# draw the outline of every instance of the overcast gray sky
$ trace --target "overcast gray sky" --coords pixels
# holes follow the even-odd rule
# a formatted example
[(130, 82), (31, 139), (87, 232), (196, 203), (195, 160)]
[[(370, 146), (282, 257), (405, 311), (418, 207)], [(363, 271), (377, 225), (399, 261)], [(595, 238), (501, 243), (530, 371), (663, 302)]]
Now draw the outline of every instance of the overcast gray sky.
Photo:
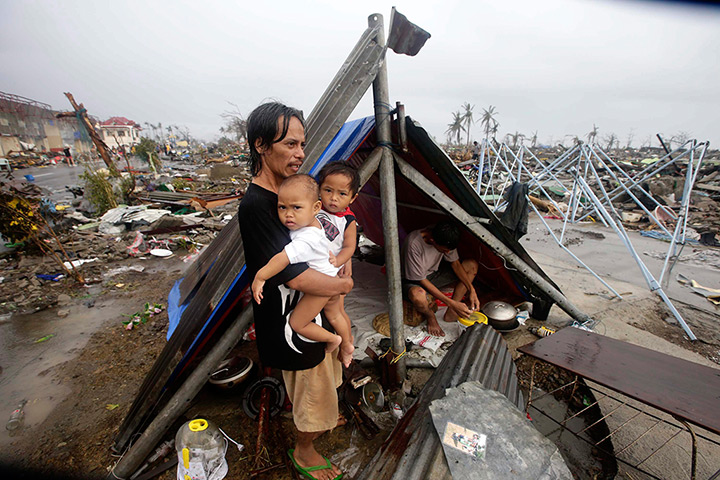
[[(500, 134), (517, 131), (528, 135), (537, 130), (540, 141), (561, 141), (565, 135), (585, 136), (597, 124), (600, 138), (612, 132), (625, 144), (631, 131), (636, 147), (658, 132), (668, 137), (683, 131), (717, 149), (720, 144), (720, 57), (720, 8), (651, 1), (551, 0), (358, 2), (340, 1), (134, 1), (110, 2), (65, 0), (61, 2), (16, 0), (0, 2), (0, 90), (51, 104), (56, 109), (70, 108), (62, 92), (69, 91), (97, 117), (124, 116), (142, 124), (146, 122), (188, 126), (195, 137), (210, 140), (218, 137), (222, 114), (234, 102), (245, 115), (267, 98), (276, 98), (309, 113), (366, 27), (368, 14), (381, 13), (389, 23), (391, 5), (433, 35), (415, 58), (388, 53), (388, 65), (391, 102), (402, 101), (410, 115), (441, 141), (453, 112), (465, 101), (474, 105), (476, 119), (491, 104), (499, 111)], [(372, 115), (370, 90), (350, 118)], [(470, 131), (476, 140), (482, 136), (479, 123)]]

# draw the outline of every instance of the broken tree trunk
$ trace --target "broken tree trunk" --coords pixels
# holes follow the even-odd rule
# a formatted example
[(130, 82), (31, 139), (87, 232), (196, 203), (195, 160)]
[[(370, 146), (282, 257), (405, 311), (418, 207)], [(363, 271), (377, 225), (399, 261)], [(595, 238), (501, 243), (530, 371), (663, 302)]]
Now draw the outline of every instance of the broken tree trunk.
[(69, 117), (73, 116), (77, 117), (80, 122), (84, 126), (108, 169), (111, 177), (120, 177), (120, 174), (110, 156), (108, 152), (108, 148), (104, 141), (99, 136), (87, 115), (87, 111), (82, 103), (78, 105), (71, 93), (65, 91), (65, 95), (72, 105), (74, 112), (62, 112), (56, 115), (57, 118)]

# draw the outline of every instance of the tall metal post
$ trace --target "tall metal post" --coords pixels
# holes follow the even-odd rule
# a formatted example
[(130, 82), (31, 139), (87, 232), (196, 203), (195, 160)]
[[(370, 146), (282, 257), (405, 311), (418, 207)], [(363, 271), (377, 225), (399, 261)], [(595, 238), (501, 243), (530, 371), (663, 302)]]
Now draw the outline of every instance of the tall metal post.
[[(385, 258), (388, 287), (389, 320), (393, 351), (397, 354), (404, 352), (405, 344), (401, 287), (401, 271), (399, 237), (395, 188), (394, 161), (389, 145), (391, 141), (391, 106), (389, 102), (389, 95), (386, 58), (382, 63), (373, 84), (374, 107), (378, 145), (384, 149), (380, 166), (380, 184), (382, 208)], [(385, 47), (385, 34), (382, 14), (371, 14), (368, 19), (368, 27), (379, 27), (376, 40), (380, 46)], [(405, 357), (403, 355), (397, 363), (397, 372), (399, 381), (405, 380), (406, 374)]]

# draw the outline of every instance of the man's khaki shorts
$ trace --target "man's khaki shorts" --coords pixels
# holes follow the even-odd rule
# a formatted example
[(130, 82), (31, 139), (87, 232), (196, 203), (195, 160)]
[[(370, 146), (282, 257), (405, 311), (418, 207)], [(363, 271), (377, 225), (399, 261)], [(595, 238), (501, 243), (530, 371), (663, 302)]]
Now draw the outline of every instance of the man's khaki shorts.
[(293, 419), (298, 430), (302, 432), (320, 432), (332, 429), (337, 425), (339, 411), (337, 389), (342, 384), (342, 365), (337, 359), (337, 350), (331, 353), (326, 353), (324, 360), (314, 368), (296, 371), (281, 371), (289, 397), (293, 405)]

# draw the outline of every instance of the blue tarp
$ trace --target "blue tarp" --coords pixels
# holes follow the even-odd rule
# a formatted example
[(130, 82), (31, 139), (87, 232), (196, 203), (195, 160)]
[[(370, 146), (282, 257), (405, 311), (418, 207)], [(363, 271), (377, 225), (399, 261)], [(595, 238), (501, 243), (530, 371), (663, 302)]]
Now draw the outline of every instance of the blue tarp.
[(350, 158), (364, 141), (373, 129), (375, 125), (375, 118), (371, 116), (345, 123), (332, 140), (309, 171), (310, 176), (316, 176), (320, 169), (327, 163), (337, 161), (344, 161)]
[(166, 339), (169, 341), (179, 322), (182, 315), (189, 303), (189, 299), (183, 305), (178, 305), (180, 298), (180, 285), (183, 279), (176, 281), (171, 290), (168, 296), (168, 306), (167, 311), (169, 319), (169, 325)]

